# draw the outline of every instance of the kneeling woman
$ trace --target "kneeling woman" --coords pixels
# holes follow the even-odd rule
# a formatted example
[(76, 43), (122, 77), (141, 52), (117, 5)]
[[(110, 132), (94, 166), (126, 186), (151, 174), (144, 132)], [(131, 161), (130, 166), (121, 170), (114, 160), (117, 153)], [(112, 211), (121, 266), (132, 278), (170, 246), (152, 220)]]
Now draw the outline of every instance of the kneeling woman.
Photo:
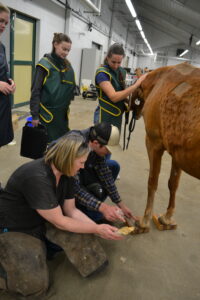
[[(32, 295), (38, 295), (44, 293), (48, 287), (48, 271), (46, 263), (46, 255), (45, 238), (62, 247), (69, 259), (84, 277), (90, 275), (101, 267), (107, 262), (107, 258), (103, 250), (98, 242), (93, 235), (88, 235), (88, 233), (96, 234), (105, 239), (122, 239), (116, 232), (117, 228), (106, 224), (98, 225), (95, 223), (75, 207), (74, 194), (73, 188), (74, 184), (74, 177), (79, 169), (83, 168), (89, 151), (83, 137), (78, 134), (73, 133), (61, 138), (57, 144), (50, 148), (42, 159), (35, 160), (27, 163), (18, 168), (11, 176), (4, 190), (0, 196), (0, 227), (1, 232), (0, 237), (0, 289), (6, 289), (10, 291), (20, 293), (25, 296)], [(87, 250), (87, 254), (83, 252)]]

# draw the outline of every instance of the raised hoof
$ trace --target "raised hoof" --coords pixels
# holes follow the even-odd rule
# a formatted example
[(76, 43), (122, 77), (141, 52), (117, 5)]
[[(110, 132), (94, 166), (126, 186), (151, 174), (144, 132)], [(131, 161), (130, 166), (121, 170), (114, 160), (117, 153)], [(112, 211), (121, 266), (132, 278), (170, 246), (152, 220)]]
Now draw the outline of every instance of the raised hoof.
[(161, 215), (157, 216), (159, 215), (154, 215), (153, 214), (152, 219), (158, 230), (162, 231), (167, 230), (173, 230), (177, 228), (177, 224), (176, 223), (170, 224), (165, 224), (161, 223), (160, 218), (161, 220)]
[(135, 227), (133, 232), (129, 234), (133, 235), (138, 234), (145, 233), (149, 232), (149, 228), (148, 227), (144, 228), (141, 227), (139, 221), (140, 220), (136, 221), (135, 222), (134, 227)]

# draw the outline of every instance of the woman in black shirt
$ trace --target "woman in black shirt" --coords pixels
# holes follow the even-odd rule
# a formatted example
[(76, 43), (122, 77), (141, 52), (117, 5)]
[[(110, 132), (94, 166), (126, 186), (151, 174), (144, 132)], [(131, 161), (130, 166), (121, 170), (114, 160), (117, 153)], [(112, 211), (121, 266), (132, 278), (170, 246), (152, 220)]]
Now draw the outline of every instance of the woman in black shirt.
[[(54, 146), (49, 148), (44, 158), (32, 161), (21, 166), (12, 174), (4, 190), (0, 196), (0, 226), (1, 230), (0, 239), (0, 276), (5, 280), (0, 282), (1, 288), (5, 289), (6, 285), (9, 290), (23, 294), (25, 296), (32, 294), (36, 295), (45, 292), (48, 287), (48, 272), (45, 260), (45, 245), (44, 241), (45, 237), (62, 247), (70, 260), (76, 267), (82, 276), (86, 277), (95, 271), (107, 262), (107, 258), (103, 250), (97, 240), (88, 233), (96, 234), (103, 238), (118, 240), (122, 238), (117, 234), (117, 228), (109, 225), (104, 224), (98, 225), (76, 208), (75, 204), (73, 187), (74, 185), (74, 177), (79, 170), (83, 168), (89, 152), (88, 146), (82, 135), (73, 132), (61, 138)], [(87, 233), (87, 235), (80, 234)]]

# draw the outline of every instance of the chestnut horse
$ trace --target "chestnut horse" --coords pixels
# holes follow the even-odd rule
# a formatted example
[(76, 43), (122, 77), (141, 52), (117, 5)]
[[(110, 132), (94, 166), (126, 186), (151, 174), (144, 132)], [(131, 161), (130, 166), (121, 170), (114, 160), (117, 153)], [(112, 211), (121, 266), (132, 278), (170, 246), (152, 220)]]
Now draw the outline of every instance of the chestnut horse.
[(141, 100), (141, 111), (144, 120), (146, 132), (146, 145), (149, 158), (150, 166), (148, 182), (148, 193), (146, 209), (143, 217), (139, 222), (140, 228), (149, 228), (149, 222), (152, 215), (153, 204), (155, 193), (157, 188), (162, 156), (165, 150), (171, 155), (171, 172), (168, 183), (169, 190), (170, 194), (168, 207), (166, 213), (160, 217), (160, 223), (167, 225), (173, 224), (172, 217), (175, 207), (175, 196), (182, 170), (195, 177), (200, 179), (200, 69), (185, 63), (177, 65), (159, 68), (149, 73), (146, 78), (132, 96), (132, 110), (135, 107), (134, 102), (137, 98)]

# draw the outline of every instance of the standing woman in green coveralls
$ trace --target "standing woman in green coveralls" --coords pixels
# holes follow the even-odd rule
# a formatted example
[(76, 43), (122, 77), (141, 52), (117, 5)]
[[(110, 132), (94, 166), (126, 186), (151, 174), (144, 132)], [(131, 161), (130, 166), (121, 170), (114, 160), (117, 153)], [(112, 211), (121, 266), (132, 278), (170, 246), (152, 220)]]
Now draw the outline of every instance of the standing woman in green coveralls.
[[(117, 127), (121, 132), (122, 117), (125, 110), (125, 99), (140, 86), (141, 82), (145, 79), (146, 75), (141, 76), (139, 80), (131, 86), (125, 89), (125, 83), (126, 71), (120, 66), (125, 55), (123, 47), (120, 44), (116, 43), (109, 48), (106, 58), (105, 58), (103, 67), (97, 69), (95, 77), (95, 81), (98, 93), (99, 106), (95, 113), (95, 123), (105, 121)], [(98, 115), (97, 110), (100, 110)]]
[(32, 125), (37, 127), (39, 122), (46, 126), (48, 135), (48, 143), (56, 139), (63, 135), (69, 130), (68, 123), (69, 105), (74, 96), (75, 80), (74, 71), (70, 63), (66, 58), (71, 48), (72, 41), (66, 34), (60, 33), (54, 33), (52, 52), (49, 54), (45, 54), (43, 58), (37, 64), (32, 86), (32, 90), (30, 102), (30, 107), (32, 118)]

